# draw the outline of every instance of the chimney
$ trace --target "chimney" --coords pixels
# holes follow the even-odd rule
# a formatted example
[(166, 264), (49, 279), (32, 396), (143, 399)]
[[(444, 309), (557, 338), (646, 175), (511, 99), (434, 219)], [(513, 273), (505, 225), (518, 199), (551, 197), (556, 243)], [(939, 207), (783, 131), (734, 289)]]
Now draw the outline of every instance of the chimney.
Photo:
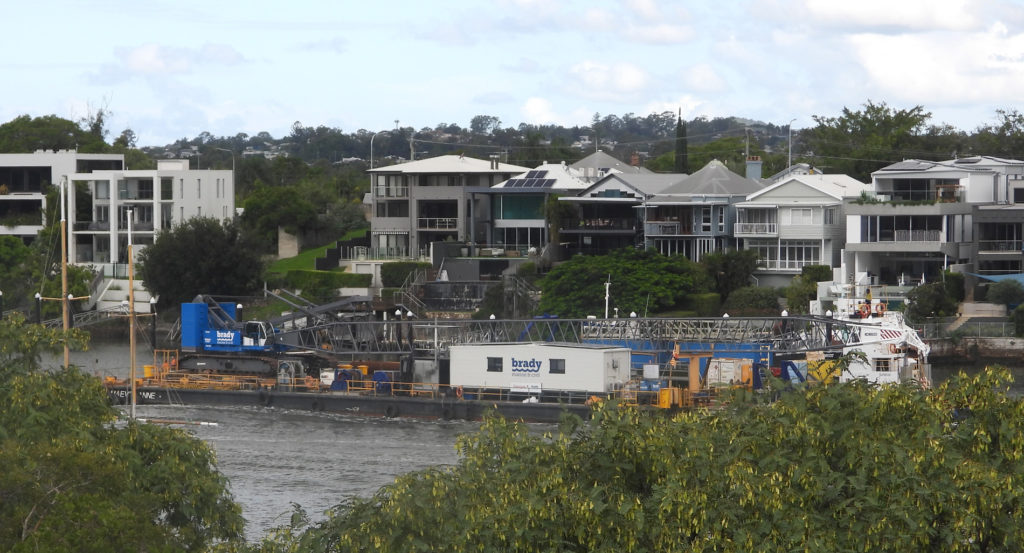
[(635, 167), (641, 166), (640, 165), (640, 157), (638, 152), (632, 152), (631, 157), (630, 164)]
[(762, 176), (762, 161), (760, 156), (748, 156), (746, 159), (746, 178), (756, 180), (760, 180)]

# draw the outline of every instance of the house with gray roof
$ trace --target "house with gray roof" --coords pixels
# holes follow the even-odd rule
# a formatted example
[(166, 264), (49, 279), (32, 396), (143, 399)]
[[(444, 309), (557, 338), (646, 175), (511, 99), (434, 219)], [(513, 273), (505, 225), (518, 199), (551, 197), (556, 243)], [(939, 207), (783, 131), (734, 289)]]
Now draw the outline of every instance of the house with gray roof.
[(643, 238), (646, 247), (655, 249), (665, 255), (681, 254), (696, 262), (700, 261), (704, 254), (737, 247), (733, 232), (734, 212), (733, 205), (744, 200), (750, 195), (762, 189), (760, 182), (735, 174), (718, 160), (713, 160), (700, 170), (646, 199), (642, 209), (644, 213)]
[(567, 254), (604, 254), (619, 248), (643, 246), (643, 207), (649, 199), (686, 178), (685, 174), (664, 174), (647, 171), (626, 173), (613, 171), (574, 196), (559, 197), (559, 201), (576, 207), (576, 216), (561, 222), (559, 234), (561, 243)]
[(482, 239), (487, 229), (487, 215), (491, 208), (488, 194), (474, 194), (474, 190), (487, 189), (518, 174), (526, 172), (529, 168), (500, 162), (496, 159), (485, 160), (459, 155), (445, 155), (394, 165), (370, 169), (372, 202), (371, 237), (371, 256), (390, 258), (423, 257), (431, 242), (475, 242)]
[(845, 232), (844, 202), (870, 190), (871, 186), (845, 175), (796, 173), (750, 195), (743, 201), (735, 204), (736, 218), (732, 231), (741, 249), (757, 251), (761, 260), (755, 275), (758, 284), (764, 286), (783, 286), (789, 284), (793, 276), (800, 274), (805, 266), (823, 264), (833, 266), (839, 265), (846, 237)]

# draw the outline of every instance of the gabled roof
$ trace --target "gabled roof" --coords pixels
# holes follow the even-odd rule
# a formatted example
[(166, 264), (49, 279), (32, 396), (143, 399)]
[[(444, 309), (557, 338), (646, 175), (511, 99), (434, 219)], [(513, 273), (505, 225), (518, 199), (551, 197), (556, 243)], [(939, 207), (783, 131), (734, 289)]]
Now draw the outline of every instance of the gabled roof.
[(627, 174), (642, 174), (653, 173), (644, 167), (633, 166), (623, 162), (616, 158), (600, 150), (591, 154), (572, 164), (571, 167), (582, 171), (586, 177), (592, 180), (601, 178), (612, 172), (617, 172)]
[(529, 168), (505, 163), (497, 163), (497, 169), (493, 168), (491, 161), (466, 156), (452, 155), (444, 155), (435, 157), (418, 160), (405, 163), (372, 169), (367, 172), (374, 173), (427, 174), (501, 173), (521, 173), (529, 170)]
[[(629, 174), (613, 173), (606, 176), (579, 193), (574, 197), (561, 199), (567, 201), (634, 201), (639, 202), (651, 197), (661, 191), (686, 178), (686, 174), (670, 174), (649, 172), (645, 174)], [(632, 196), (615, 195), (613, 191), (621, 191)]]
[(664, 201), (675, 201), (684, 200), (688, 197), (713, 195), (718, 196), (733, 196), (740, 195), (745, 196), (761, 190), (763, 186), (759, 182), (739, 175), (731, 171), (718, 160), (712, 160), (703, 168), (657, 194), (652, 200), (653, 202)]
[(557, 164), (550, 163), (541, 165), (534, 169), (518, 174), (511, 178), (495, 185), (490, 189), (524, 189), (536, 192), (551, 191), (577, 191), (585, 189), (589, 184), (582, 179), (579, 171), (563, 163)]
[(843, 174), (803, 174), (792, 176), (747, 196), (746, 201), (753, 201), (761, 199), (772, 192), (795, 183), (799, 183), (815, 190), (838, 201), (846, 197), (857, 197), (863, 192), (870, 192), (874, 188), (870, 185)]

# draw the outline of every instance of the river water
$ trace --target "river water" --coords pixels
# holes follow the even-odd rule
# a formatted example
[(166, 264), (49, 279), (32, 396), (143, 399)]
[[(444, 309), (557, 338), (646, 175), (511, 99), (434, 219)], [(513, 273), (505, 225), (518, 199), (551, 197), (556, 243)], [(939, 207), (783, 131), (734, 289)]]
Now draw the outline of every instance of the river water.
[[(459, 435), (476, 431), (478, 423), (462, 421), (425, 421), (406, 419), (382, 419), (257, 407), (167, 406), (138, 406), (138, 417), (217, 423), (216, 426), (185, 426), (196, 436), (210, 445), (217, 455), (219, 469), (228, 477), (235, 499), (241, 504), (247, 523), (247, 537), (252, 540), (262, 537), (270, 528), (288, 523), (292, 503), (301, 505), (314, 520), (322, 519), (325, 510), (353, 496), (368, 497), (401, 474), (430, 467), (454, 464), (458, 459), (455, 443)], [(109, 344), (98, 343), (86, 352), (71, 352), (71, 362), (89, 373), (127, 377), (130, 369), (128, 349), (123, 343)], [(143, 365), (153, 363), (153, 351), (144, 345), (137, 350), (136, 365), (141, 376)], [(949, 366), (933, 367), (933, 378), (940, 383), (959, 369)], [(1024, 366), (1011, 369), (1015, 378), (1013, 392), (1024, 393)], [(43, 366), (56, 366), (62, 363), (62, 356), (44, 356)], [(969, 371), (979, 370), (984, 364), (964, 367)]]
[[(144, 406), (137, 406), (137, 417), (216, 423), (216, 426), (198, 425), (182, 426), (212, 447), (216, 454), (220, 471), (229, 479), (232, 493), (242, 507), (247, 523), (246, 535), (251, 541), (260, 538), (271, 528), (288, 523), (293, 503), (301, 505), (314, 520), (321, 520), (325, 510), (353, 496), (368, 497), (401, 474), (430, 467), (454, 464), (458, 459), (455, 443), (459, 435), (476, 431), (479, 423), (463, 421), (424, 421), (408, 419), (385, 419), (257, 407), (174, 406)], [(87, 372), (102, 376), (126, 377), (131, 370), (127, 346), (120, 344), (95, 344), (86, 352), (71, 352), (71, 362)], [(143, 365), (153, 363), (152, 349), (139, 347), (136, 356), (137, 374), (142, 375)], [(62, 365), (62, 355), (43, 357), (43, 365), (49, 367)]]

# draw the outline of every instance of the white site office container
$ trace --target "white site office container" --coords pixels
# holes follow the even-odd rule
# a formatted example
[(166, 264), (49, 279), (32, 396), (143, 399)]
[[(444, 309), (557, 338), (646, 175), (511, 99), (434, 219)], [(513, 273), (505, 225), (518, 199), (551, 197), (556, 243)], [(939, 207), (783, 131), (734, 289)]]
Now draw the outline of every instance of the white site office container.
[(450, 347), (450, 385), (474, 388), (500, 388), (533, 393), (545, 390), (558, 390), (588, 392), (609, 392), (630, 379), (631, 349), (622, 347), (577, 344), (532, 343), (487, 343), (455, 345)]

